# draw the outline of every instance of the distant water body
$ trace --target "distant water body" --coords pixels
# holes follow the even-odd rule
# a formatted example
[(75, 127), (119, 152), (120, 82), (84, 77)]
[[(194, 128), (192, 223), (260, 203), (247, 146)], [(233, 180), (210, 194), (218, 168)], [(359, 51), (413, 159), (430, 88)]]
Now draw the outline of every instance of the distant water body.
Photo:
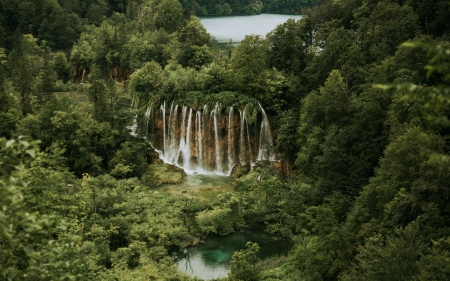
[(293, 19), (298, 20), (303, 16), (297, 15), (262, 14), (258, 15), (244, 16), (209, 17), (201, 17), (201, 22), (209, 33), (217, 39), (219, 43), (225, 43), (232, 39), (233, 43), (241, 42), (245, 37), (245, 35), (261, 35), (265, 37), (267, 33), (273, 30), (276, 26), (285, 22), (290, 18), (295, 18)]

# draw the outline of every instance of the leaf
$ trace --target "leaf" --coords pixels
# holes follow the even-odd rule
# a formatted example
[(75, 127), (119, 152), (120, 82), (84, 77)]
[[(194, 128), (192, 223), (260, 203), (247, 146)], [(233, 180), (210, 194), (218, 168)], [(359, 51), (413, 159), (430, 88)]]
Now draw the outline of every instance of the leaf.
[(26, 153), (30, 155), (30, 156), (34, 158), (35, 156), (35, 151), (32, 149), (28, 149), (30, 150), (26, 150)]
[(15, 140), (11, 140), (7, 141), (7, 142), (5, 146), (5, 148), (8, 148), (15, 143)]
[(29, 246), (24, 246), (23, 249), (27, 255), (30, 255), (34, 253), (34, 250)]

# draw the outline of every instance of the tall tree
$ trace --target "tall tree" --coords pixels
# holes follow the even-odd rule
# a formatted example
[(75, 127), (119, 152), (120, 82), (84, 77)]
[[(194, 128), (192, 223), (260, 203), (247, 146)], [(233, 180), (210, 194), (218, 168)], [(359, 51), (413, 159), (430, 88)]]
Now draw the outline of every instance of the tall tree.
[(253, 88), (254, 84), (262, 72), (266, 69), (267, 63), (268, 45), (266, 39), (258, 35), (246, 35), (244, 40), (237, 46), (232, 55), (231, 60), (231, 64), (236, 76), (237, 86), (240, 90), (255, 94), (252, 88)]
[(32, 112), (32, 98), (36, 93), (36, 78), (41, 66), (40, 67), (41, 61), (40, 55), (42, 51), (40, 49), (37, 45), (37, 39), (30, 35), (25, 35), (17, 34), (13, 52), (11, 52), (9, 60), (12, 71), (12, 77), (16, 88), (20, 95), (20, 103), (23, 114), (27, 114)]

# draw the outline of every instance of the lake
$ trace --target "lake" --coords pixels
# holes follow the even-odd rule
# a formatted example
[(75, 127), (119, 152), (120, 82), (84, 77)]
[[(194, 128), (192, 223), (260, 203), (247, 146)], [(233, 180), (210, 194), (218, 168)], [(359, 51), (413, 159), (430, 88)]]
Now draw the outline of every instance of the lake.
[(297, 20), (302, 17), (299, 15), (289, 15), (267, 14), (259, 14), (261, 15), (239, 16), (213, 17), (201, 17), (201, 22), (208, 32), (217, 39), (219, 43), (227, 43), (231, 38), (234, 43), (242, 41), (245, 37), (245, 35), (250, 35), (252, 34), (266, 36), (266, 34), (273, 30), (276, 26), (287, 21), (289, 18), (293, 18)]
[(258, 243), (261, 248), (258, 253), (258, 258), (264, 258), (275, 255), (286, 255), (290, 249), (291, 245), (289, 241), (281, 239), (271, 236), (264, 232), (264, 228), (260, 227), (246, 229), (244, 232), (239, 232), (226, 236), (208, 236), (205, 242), (196, 246), (190, 247), (181, 252), (174, 253), (174, 258), (178, 266), (179, 270), (187, 273), (192, 276), (196, 276), (204, 280), (208, 280), (227, 276), (230, 270), (230, 266), (231, 258), (234, 252), (240, 250), (245, 249), (245, 244), (249, 241)]

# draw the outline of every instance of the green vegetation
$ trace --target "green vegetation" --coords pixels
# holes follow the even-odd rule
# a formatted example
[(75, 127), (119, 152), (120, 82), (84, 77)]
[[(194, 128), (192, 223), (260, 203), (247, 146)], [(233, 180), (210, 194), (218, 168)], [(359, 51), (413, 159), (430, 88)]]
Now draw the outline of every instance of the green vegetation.
[[(291, 255), (266, 261), (256, 261), (257, 245), (251, 243), (232, 258), (230, 280), (450, 280), (449, 138), (450, 88), (449, 82), (450, 48), (450, 4), (445, 0), (430, 1), (426, 0), (275, 1), (229, 1), (215, 2), (163, 0), (0, 0), (0, 279), (12, 280), (196, 280), (179, 272), (168, 252), (193, 245), (209, 234), (227, 235), (246, 225), (265, 223), (269, 232), (293, 240)], [(182, 181), (184, 173), (173, 166), (161, 164), (147, 142), (129, 134), (135, 115), (143, 133), (143, 117), (148, 107), (158, 110), (162, 101), (183, 103), (197, 110), (205, 105), (208, 112), (217, 102), (222, 109), (248, 105), (246, 115), (251, 125), (260, 101), (273, 121), (277, 149), (282, 161), (276, 165), (261, 165), (235, 182), (234, 192), (212, 190), (202, 198), (196, 198), (196, 191), (179, 190), (166, 186), (157, 191), (153, 187)], [(221, 50), (196, 17), (189, 14), (251, 14), (269, 11), (292, 13), (311, 6), (300, 21), (290, 20), (274, 29), (266, 38), (249, 34), (236, 48)]]

